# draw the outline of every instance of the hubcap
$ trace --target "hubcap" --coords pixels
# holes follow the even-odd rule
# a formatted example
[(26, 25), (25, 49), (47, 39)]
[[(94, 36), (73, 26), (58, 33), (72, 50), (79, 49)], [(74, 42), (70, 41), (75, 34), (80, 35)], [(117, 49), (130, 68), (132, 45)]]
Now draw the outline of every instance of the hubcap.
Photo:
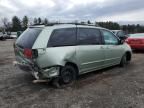
[(72, 73), (70, 70), (66, 70), (63, 74), (63, 79), (64, 83), (70, 83), (71, 82), (73, 78)]

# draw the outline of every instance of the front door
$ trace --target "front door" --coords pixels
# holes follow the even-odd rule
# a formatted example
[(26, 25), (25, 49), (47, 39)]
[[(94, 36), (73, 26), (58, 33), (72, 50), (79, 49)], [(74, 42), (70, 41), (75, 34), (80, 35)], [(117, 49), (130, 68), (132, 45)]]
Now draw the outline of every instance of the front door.
[(104, 43), (104, 47), (103, 45), (105, 52), (105, 65), (112, 65), (120, 63), (121, 58), (123, 53), (123, 49), (121, 44), (119, 44), (119, 40), (114, 34), (109, 31), (105, 30), (101, 30), (103, 37)]

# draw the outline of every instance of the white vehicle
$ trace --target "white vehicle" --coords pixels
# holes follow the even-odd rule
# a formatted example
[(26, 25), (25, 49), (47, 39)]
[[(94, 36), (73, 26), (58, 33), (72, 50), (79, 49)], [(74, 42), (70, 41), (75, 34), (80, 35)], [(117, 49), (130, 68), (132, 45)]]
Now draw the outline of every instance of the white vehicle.
[(3, 34), (1, 31), (0, 33), (0, 40), (6, 40), (6, 34)]

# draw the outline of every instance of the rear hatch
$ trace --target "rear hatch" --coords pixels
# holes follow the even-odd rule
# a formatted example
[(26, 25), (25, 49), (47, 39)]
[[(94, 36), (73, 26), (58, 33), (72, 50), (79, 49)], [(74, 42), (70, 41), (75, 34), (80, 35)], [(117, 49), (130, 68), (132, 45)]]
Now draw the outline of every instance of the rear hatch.
[(33, 46), (37, 38), (41, 32), (42, 30), (42, 28), (38, 27), (32, 27), (27, 29), (20, 35), (20, 36), (16, 41), (14, 44), (14, 50), (16, 58), (17, 61), (24, 64), (30, 63), (32, 62), (32, 58), (38, 55), (35, 54), (37, 54), (35, 49), (32, 49)]

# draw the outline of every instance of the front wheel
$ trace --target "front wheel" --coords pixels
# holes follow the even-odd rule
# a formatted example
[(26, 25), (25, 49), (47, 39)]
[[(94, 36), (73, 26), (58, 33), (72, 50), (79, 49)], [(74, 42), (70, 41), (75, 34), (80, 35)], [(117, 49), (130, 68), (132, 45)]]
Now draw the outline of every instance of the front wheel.
[(127, 57), (125, 53), (122, 58), (120, 63), (120, 67), (124, 67), (128, 62), (126, 57)]

